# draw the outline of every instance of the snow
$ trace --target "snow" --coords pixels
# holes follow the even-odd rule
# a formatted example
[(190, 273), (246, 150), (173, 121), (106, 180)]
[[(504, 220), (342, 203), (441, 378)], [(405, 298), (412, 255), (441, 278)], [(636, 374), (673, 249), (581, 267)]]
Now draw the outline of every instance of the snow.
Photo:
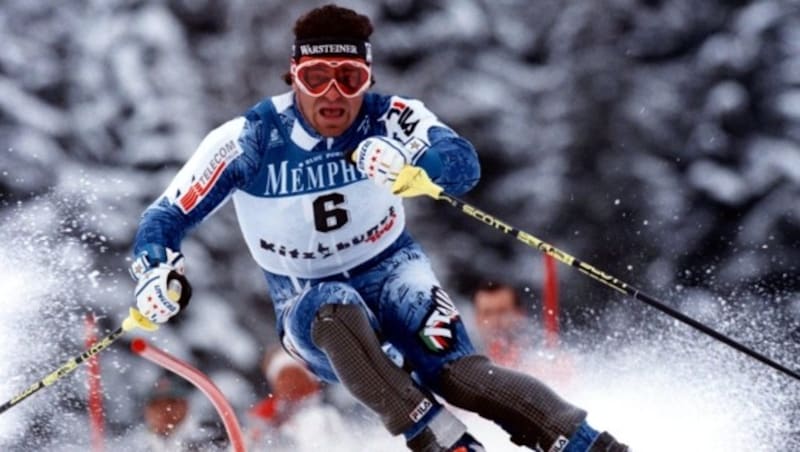
[(62, 112), (46, 104), (35, 97), (29, 95), (10, 80), (4, 77), (0, 77), (0, 108), (15, 116), (16, 121), (35, 129), (40, 129), (47, 134), (62, 134), (68, 129), (68, 119)]
[[(0, 250), (0, 284), (3, 288), (0, 303), (4, 315), (0, 319), (0, 329), (3, 333), (2, 347), (0, 347), (0, 362), (4, 363), (0, 372), (0, 393), (5, 395), (17, 393), (29, 383), (20, 378), (12, 364), (18, 363), (20, 352), (26, 349), (25, 342), (25, 335), (8, 333), (18, 328), (18, 322), (20, 318), (31, 317), (35, 315), (38, 303), (24, 302), (16, 294), (39, 301), (46, 292), (46, 286), (36, 284), (34, 268), (26, 268), (20, 266), (26, 263), (7, 255), (6, 251)], [(20, 416), (22, 412), (11, 412), (0, 418), (0, 437), (8, 438), (13, 432), (15, 426), (22, 422)]]
[(746, 201), (749, 194), (749, 190), (744, 179), (735, 172), (727, 169), (711, 161), (700, 161), (692, 166), (689, 175), (689, 181), (698, 189), (706, 192), (715, 199), (728, 204), (740, 204)]
[(780, 95), (777, 101), (777, 108), (787, 119), (795, 121), (800, 120), (800, 89), (794, 89)]

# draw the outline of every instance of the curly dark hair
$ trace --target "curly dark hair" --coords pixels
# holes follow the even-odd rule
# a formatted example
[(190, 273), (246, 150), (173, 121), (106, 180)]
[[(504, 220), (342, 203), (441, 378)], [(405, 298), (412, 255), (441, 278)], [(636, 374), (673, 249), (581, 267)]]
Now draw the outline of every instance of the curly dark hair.
[[(293, 28), (295, 39), (334, 38), (344, 38), (367, 41), (374, 30), (369, 17), (358, 13), (353, 10), (332, 4), (328, 4), (311, 10), (297, 19)], [(291, 74), (287, 71), (283, 76), (284, 81), (288, 84), (292, 83)]]
[(309, 39), (325, 37), (347, 38), (367, 41), (374, 30), (369, 18), (349, 9), (329, 4), (312, 10), (297, 19), (293, 29), (296, 39)]

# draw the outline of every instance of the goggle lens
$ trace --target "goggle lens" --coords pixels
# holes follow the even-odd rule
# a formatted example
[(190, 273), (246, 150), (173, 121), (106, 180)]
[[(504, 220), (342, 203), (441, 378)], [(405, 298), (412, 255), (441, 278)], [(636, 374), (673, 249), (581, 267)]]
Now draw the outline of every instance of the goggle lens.
[(365, 64), (354, 61), (336, 61), (312, 60), (300, 64), (294, 67), (295, 79), (308, 94), (316, 97), (323, 96), (331, 84), (335, 84), (343, 95), (347, 97), (355, 97), (365, 90), (369, 85), (371, 78), (370, 68)]

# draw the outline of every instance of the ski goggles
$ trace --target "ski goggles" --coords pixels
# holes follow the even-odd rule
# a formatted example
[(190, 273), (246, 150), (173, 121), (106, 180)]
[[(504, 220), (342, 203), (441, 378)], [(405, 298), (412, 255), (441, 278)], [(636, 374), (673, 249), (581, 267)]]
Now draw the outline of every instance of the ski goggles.
[(371, 68), (366, 64), (353, 59), (342, 60), (312, 59), (299, 64), (292, 63), (291, 72), (300, 90), (313, 97), (319, 97), (325, 94), (333, 84), (344, 97), (353, 98), (361, 94), (371, 85)]

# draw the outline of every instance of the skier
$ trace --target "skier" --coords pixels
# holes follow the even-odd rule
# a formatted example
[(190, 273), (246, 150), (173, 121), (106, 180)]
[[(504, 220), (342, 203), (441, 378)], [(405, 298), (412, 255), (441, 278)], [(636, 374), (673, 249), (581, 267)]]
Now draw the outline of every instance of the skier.
[[(247, 247), (265, 275), (276, 314), (278, 332), (284, 348), (322, 379), (341, 382), (359, 401), (378, 414), (390, 434), (403, 434), (411, 451), (483, 451), (482, 445), (467, 432), (465, 426), (433, 397), (434, 392), (455, 405), (495, 421), (509, 433), (512, 441), (538, 451), (627, 451), (607, 433), (598, 433), (585, 422), (586, 412), (565, 402), (535, 378), (494, 365), (489, 359), (475, 352), (456, 308), (439, 283), (423, 250), (405, 229), (402, 193), (392, 194), (391, 187), (404, 165), (420, 167), (440, 186), (457, 195), (469, 190), (479, 181), (479, 165), (474, 147), (442, 122), (418, 100), (366, 92), (372, 85), (371, 20), (349, 9), (328, 5), (309, 11), (295, 22), (290, 71), (283, 76), (292, 91), (263, 100), (244, 114), (210, 132), (161, 197), (144, 212), (135, 240), (132, 274), (138, 281), (135, 293), (139, 311), (154, 322), (163, 323), (176, 314), (187, 300), (172, 301), (166, 294), (170, 283), (182, 269), (181, 241), (185, 234), (231, 197)], [(384, 343), (397, 349), (416, 374), (414, 379), (384, 352)]]

